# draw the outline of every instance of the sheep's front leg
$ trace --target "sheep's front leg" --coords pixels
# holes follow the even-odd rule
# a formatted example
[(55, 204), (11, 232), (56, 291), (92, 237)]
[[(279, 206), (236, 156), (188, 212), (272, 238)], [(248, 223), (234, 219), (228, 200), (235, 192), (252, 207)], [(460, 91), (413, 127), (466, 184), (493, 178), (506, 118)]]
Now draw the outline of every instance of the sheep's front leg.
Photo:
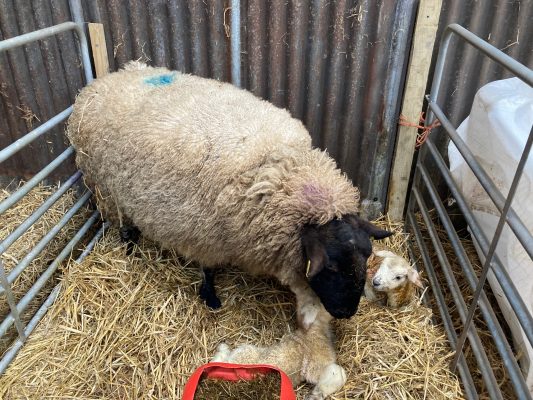
[(304, 399), (309, 400), (323, 400), (328, 396), (340, 390), (344, 385), (346, 381), (346, 375), (345, 371), (342, 367), (337, 364), (331, 364), (321, 374), (318, 382), (311, 393)]
[(200, 287), (199, 294), (200, 298), (204, 300), (207, 306), (212, 309), (217, 309), (221, 307), (221, 302), (216, 294), (216, 290), (214, 286), (215, 273), (215, 269), (207, 268), (202, 269), (203, 276), (202, 283)]
[(130, 225), (124, 225), (120, 227), (119, 234), (122, 242), (127, 243), (126, 255), (131, 255), (134, 245), (138, 243), (140, 236), (140, 230), (136, 226)]
[(307, 283), (304, 281), (302, 282), (298, 282), (290, 285), (290, 289), (294, 292), (297, 302), (297, 311), (298, 323), (305, 331), (309, 328), (315, 320), (321, 307), (321, 303), (319, 298)]

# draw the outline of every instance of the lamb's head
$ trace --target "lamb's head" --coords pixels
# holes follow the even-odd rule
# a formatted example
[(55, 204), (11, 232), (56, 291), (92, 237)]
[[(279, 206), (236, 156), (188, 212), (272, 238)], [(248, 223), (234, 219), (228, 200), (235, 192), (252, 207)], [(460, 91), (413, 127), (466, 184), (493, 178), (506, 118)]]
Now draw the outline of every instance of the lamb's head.
[(335, 219), (323, 225), (308, 225), (303, 229), (301, 238), (306, 268), (306, 275), (311, 287), (318, 296), (326, 310), (335, 318), (349, 318), (356, 313), (361, 296), (363, 292), (366, 278), (367, 260), (373, 251), (370, 238), (381, 239), (390, 236), (392, 232), (381, 230), (369, 222), (354, 215), (348, 215), (341, 219)]
[(410, 282), (419, 287), (424, 288), (418, 273), (410, 264), (406, 259), (388, 250), (377, 250), (373, 256), (378, 267), (371, 281), (373, 289), (377, 291), (391, 291), (399, 287), (403, 287)]

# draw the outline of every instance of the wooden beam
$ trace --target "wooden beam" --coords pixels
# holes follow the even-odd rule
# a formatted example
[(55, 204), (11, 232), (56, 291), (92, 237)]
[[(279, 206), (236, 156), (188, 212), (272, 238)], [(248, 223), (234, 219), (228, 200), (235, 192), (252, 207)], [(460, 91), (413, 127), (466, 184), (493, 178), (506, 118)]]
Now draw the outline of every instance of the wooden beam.
[(109, 65), (104, 31), (103, 24), (97, 23), (89, 23), (88, 28), (94, 63), (96, 75), (97, 78), (105, 75), (109, 73)]
[[(417, 122), (422, 108), (432, 55), (441, 10), (442, 0), (421, 0), (419, 6), (407, 76), (403, 103), (401, 113), (408, 121)], [(389, 189), (388, 204), (387, 210), (390, 218), (395, 221), (402, 220), (406, 199), (409, 179), (415, 148), (417, 133), (417, 128), (412, 127), (400, 126), (398, 133)]]

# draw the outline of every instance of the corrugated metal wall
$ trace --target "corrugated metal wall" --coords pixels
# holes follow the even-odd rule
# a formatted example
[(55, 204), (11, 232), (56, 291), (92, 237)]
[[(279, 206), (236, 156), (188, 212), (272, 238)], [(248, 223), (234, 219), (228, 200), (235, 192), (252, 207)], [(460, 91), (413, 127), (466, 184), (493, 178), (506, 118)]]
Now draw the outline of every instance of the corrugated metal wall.
[[(513, 0), (448, 0), (443, 3), (437, 36), (438, 44), (446, 26), (452, 23), (457, 23), (463, 26), (528, 67), (533, 68), (533, 1)], [(458, 41), (453, 41), (450, 50), (450, 57), (447, 63), (441, 89), (442, 97), (438, 100), (456, 127), (468, 116), (475, 94), (480, 87), (491, 81), (512, 76), (472, 47)], [(447, 140), (443, 140), (446, 135), (434, 132), (440, 138), (439, 147), (446, 153)], [(432, 62), (432, 71), (436, 62), (438, 46), (435, 46)], [(429, 94), (431, 82), (428, 82), (427, 91)]]
[[(72, 103), (77, 92), (83, 83), (81, 64), (73, 34), (68, 32), (49, 39), (4, 53), (0, 53), (0, 147), (3, 148), (21, 136), (66, 108)], [(60, 23), (71, 20), (68, 1), (26, 1), (0, 0), (0, 40)], [(0, 175), (27, 178), (39, 170), (62, 151), (66, 146), (62, 127), (58, 127), (0, 165)], [(58, 168), (54, 176), (64, 176), (75, 167), (72, 161)]]
[[(362, 190), (363, 196), (384, 204), (396, 130), (396, 126), (417, 0), (355, 0), (276, 1), (242, 0), (241, 5), (241, 60), (243, 86), (256, 94), (290, 110), (295, 117), (302, 119), (310, 131), (315, 145), (325, 148), (337, 159), (340, 166)], [(154, 65), (162, 66), (222, 80), (230, 80), (230, 5), (228, 0), (187, 1), (183, 0), (92, 0), (83, 2), (85, 21), (104, 23), (111, 69), (115, 70), (131, 59), (143, 59)], [(2, 84), (7, 95), (0, 106), (1, 146), (30, 130), (17, 107), (21, 104), (29, 107), (35, 115), (33, 126), (68, 104), (81, 84), (81, 74), (69, 70), (78, 62), (72, 44), (66, 36), (26, 48), (0, 60)], [(70, 19), (67, 1), (53, 0), (49, 2), (0, 0), (0, 32), (5, 38)], [(14, 163), (1, 167), (0, 174), (28, 175), (38, 169), (50, 152), (56, 154), (63, 145), (61, 136), (57, 134), (50, 145), (39, 143), (32, 152), (21, 153)]]

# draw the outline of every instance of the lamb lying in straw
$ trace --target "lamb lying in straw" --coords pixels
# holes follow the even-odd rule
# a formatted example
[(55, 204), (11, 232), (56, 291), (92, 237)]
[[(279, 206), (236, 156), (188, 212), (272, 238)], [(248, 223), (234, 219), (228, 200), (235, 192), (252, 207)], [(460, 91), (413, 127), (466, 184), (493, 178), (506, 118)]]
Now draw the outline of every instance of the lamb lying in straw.
[(331, 315), (321, 306), (316, 319), (306, 331), (301, 328), (292, 333), (285, 334), (279, 342), (267, 347), (259, 347), (252, 345), (242, 345), (232, 350), (227, 344), (222, 343), (217, 347), (217, 352), (213, 358), (212, 362), (223, 362), (243, 364), (262, 364), (275, 365), (287, 374), (295, 386), (305, 381), (315, 385), (312, 391), (305, 399), (310, 400), (321, 400), (342, 388), (346, 381), (346, 374), (344, 369), (336, 363), (336, 357), (333, 345), (333, 335), (330, 327)]
[(407, 260), (386, 248), (374, 247), (372, 255), (368, 258), (367, 277), (364, 292), (368, 300), (382, 304), (393, 308), (397, 308), (405, 306), (412, 302), (416, 294), (415, 286), (420, 288), (424, 287), (418, 273), (410, 264)]

